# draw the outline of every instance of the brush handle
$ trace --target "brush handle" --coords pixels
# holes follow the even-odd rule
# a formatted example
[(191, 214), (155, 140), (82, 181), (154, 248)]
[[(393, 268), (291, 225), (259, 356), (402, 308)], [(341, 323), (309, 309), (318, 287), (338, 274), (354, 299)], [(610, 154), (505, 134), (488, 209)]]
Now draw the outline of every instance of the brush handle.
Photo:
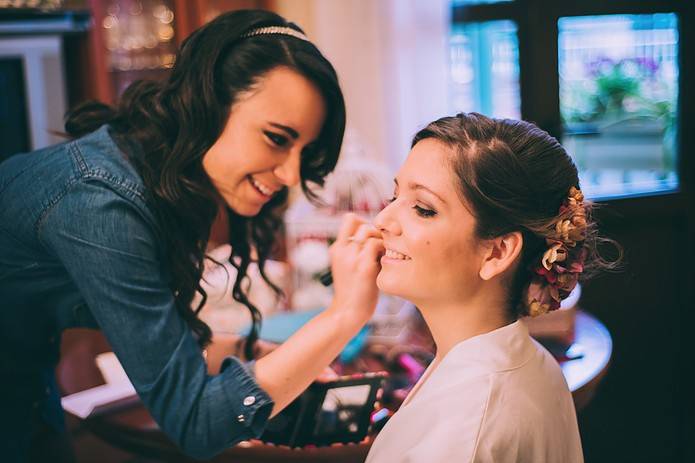
[(328, 268), (320, 273), (318, 278), (321, 283), (326, 287), (332, 285), (333, 281), (332, 273), (331, 272), (330, 268)]

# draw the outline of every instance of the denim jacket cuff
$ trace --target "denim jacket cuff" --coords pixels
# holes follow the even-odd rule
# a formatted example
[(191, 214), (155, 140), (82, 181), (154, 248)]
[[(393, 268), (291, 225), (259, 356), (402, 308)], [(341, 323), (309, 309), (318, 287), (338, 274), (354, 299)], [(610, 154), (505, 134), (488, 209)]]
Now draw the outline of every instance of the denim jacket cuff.
[(272, 411), (274, 402), (262, 388), (255, 382), (255, 361), (243, 363), (238, 359), (230, 356), (224, 359), (220, 369), (220, 374), (234, 379), (229, 382), (237, 387), (224, 388), (235, 411), (237, 421), (248, 429), (251, 437), (257, 438), (262, 434)]

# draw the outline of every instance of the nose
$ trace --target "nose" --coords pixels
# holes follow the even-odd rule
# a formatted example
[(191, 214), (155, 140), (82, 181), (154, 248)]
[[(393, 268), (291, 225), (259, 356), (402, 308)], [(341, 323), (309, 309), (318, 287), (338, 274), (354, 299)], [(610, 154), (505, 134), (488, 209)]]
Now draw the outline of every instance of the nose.
[(283, 161), (274, 168), (274, 174), (280, 181), (284, 185), (290, 187), (297, 185), (300, 180), (301, 150), (297, 149), (291, 151)]
[(388, 204), (378, 213), (373, 222), (375, 227), (385, 235), (387, 234), (394, 235), (400, 235), (401, 229), (395, 216), (395, 202), (392, 203)]

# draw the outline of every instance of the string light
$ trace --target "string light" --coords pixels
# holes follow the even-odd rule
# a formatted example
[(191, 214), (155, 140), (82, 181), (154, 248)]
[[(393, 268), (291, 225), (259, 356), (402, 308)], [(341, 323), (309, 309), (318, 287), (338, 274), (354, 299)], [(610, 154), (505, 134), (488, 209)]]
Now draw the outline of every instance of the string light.
[(113, 1), (106, 9), (106, 15), (101, 24), (105, 39), (105, 45), (110, 54), (110, 66), (112, 70), (121, 71), (133, 71), (171, 68), (175, 57), (173, 40), (175, 33), (173, 25), (174, 13), (165, 2), (155, 0), (131, 2), (127, 9), (123, 9), (120, 1)]

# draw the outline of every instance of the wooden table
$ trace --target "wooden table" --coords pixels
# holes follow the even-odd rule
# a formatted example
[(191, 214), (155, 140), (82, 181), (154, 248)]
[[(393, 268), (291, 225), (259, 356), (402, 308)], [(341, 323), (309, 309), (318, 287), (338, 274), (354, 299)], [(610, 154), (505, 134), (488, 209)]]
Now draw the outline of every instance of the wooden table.
[[(139, 404), (128, 408), (84, 420), (82, 424), (93, 433), (112, 445), (142, 456), (177, 462), (190, 462), (195, 461), (183, 455), (160, 430), (145, 408)], [(608, 368), (612, 350), (612, 340), (605, 326), (588, 313), (578, 311), (576, 321), (574, 351), (583, 355), (579, 358), (561, 363), (562, 369), (574, 398), (578, 412), (589, 403)], [(331, 447), (294, 449), (267, 445), (257, 441), (242, 443), (225, 451), (210, 461), (243, 463), (280, 461), (285, 462), (363, 462), (372, 442)], [(70, 373), (76, 370), (67, 366), (76, 364), (63, 360), (59, 368), (59, 381), (67, 393), (75, 392), (97, 384), (84, 383), (84, 369), (80, 369), (82, 385), (79, 389)], [(83, 346), (83, 351), (90, 350)]]
[(595, 393), (600, 382), (607, 373), (612, 353), (612, 339), (606, 327), (594, 317), (584, 311), (578, 311), (575, 328), (575, 342), (571, 347), (584, 355), (580, 358), (561, 363), (562, 370), (572, 394), (577, 412), (581, 411), (591, 400)]

